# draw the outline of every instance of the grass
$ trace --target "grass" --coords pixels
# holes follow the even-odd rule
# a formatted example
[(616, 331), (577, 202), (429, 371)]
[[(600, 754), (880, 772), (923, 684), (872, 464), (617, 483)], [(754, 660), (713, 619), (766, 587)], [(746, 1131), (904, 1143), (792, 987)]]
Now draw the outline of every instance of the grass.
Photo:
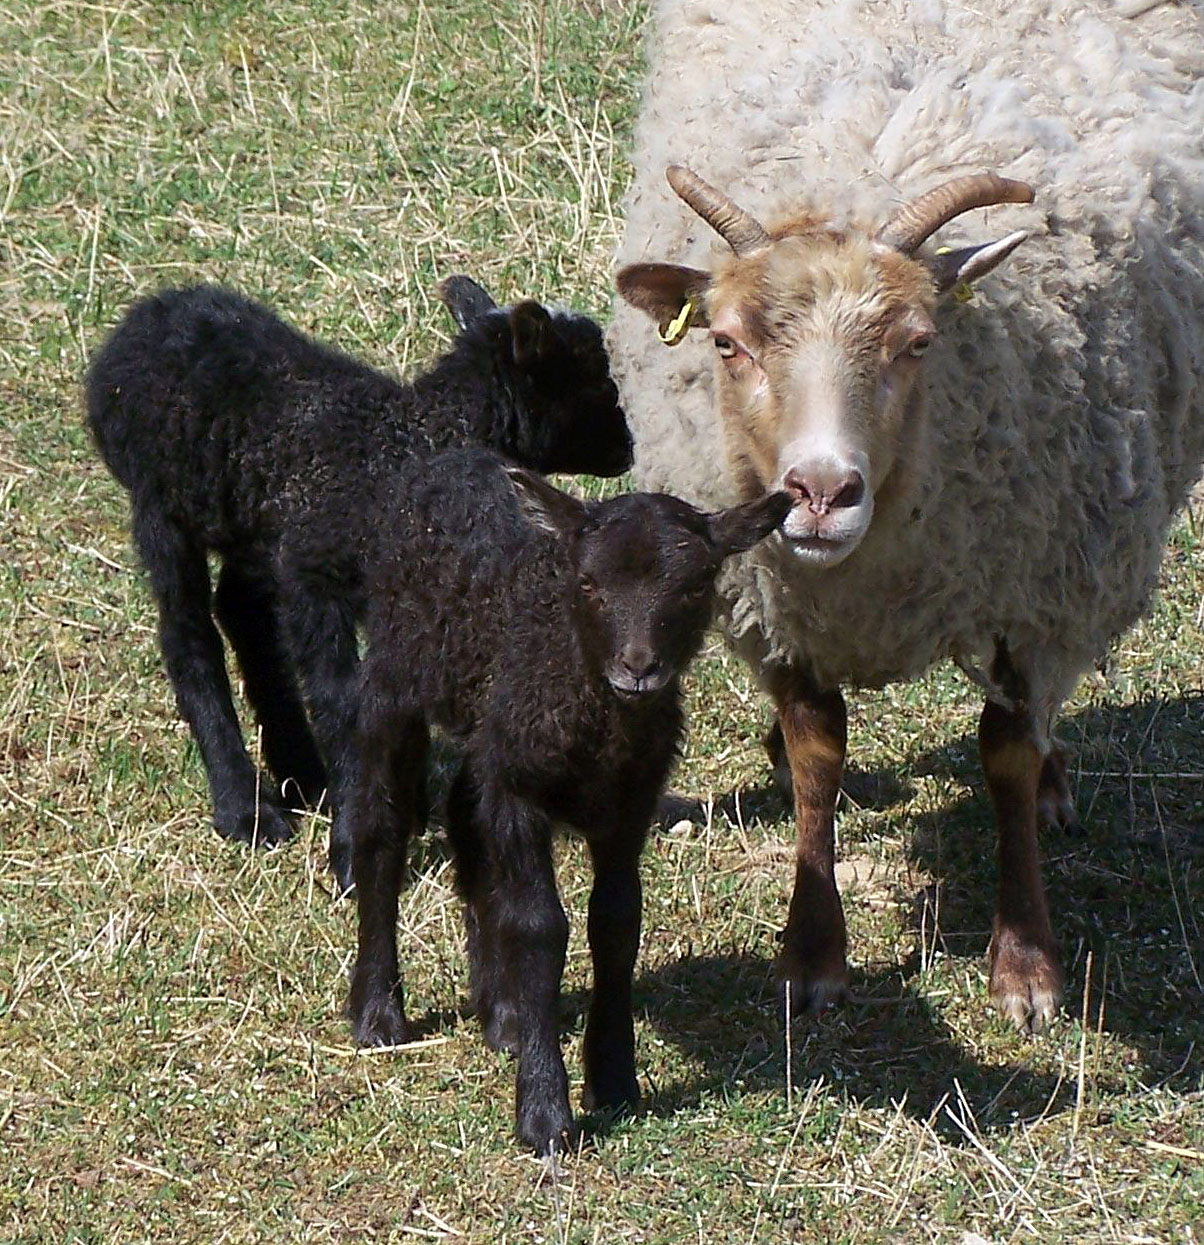
[[(419, 845), (402, 915), (410, 1009), (425, 1037), (406, 1052), (364, 1055), (352, 1051), (341, 1011), (355, 914), (330, 898), (319, 818), (280, 852), (252, 854), (212, 834), (201, 767), (158, 666), (151, 603), (127, 544), (123, 496), (94, 460), (79, 424), (79, 379), (90, 350), (132, 297), (161, 284), (204, 277), (230, 282), (386, 369), (407, 370), (439, 348), (450, 327), (430, 296), (435, 277), (464, 268), (506, 298), (529, 292), (604, 314), (638, 86), (641, 6), (613, 0), (463, 0), (453, 5), (13, 0), (0, 15), (0, 577), (0, 1238), (9, 1241), (334, 1241), (348, 1238), (559, 1242), (1199, 1240), (1204, 1236), (1204, 936), (1204, 507), (1175, 530), (1156, 612), (1120, 644), (1108, 677), (1082, 686), (1063, 723), (1085, 836), (1049, 835), (1045, 870), (1070, 982), (1065, 1016), (1040, 1040), (1021, 1040), (987, 1011), (983, 957), (994, 879), (990, 818), (974, 759), (975, 692), (951, 670), (853, 702), (852, 759), (839, 826), (858, 1002), (786, 1030), (775, 1001), (771, 964), (790, 877), (790, 820), (770, 788), (758, 741), (766, 715), (742, 668), (714, 645), (691, 679), (691, 743), (675, 782), (703, 811), (654, 838), (646, 858), (647, 919), (637, 985), (637, 1052), (647, 1103), (634, 1119), (599, 1125), (588, 1149), (551, 1170), (518, 1152), (509, 1137), (514, 1075), (460, 1015), (466, 976), (445, 847), (438, 829)], [(582, 933), (586, 879), (575, 845), (564, 846), (563, 887), (575, 928), (565, 985), (566, 1054), (577, 1091), (587, 964)]]

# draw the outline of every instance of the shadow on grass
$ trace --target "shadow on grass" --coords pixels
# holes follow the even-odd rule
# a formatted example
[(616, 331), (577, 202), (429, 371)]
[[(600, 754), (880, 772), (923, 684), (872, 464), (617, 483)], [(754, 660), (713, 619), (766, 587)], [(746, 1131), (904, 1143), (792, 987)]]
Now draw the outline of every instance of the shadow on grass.
[[(1077, 833), (1048, 828), (1042, 834), (1043, 871), (1052, 918), (1067, 975), (1066, 1009), (1080, 1015), (1089, 953), (1091, 962), (1090, 1013), (1094, 1025), (1102, 992), (1105, 1030), (1128, 1038), (1141, 1050), (1148, 1082), (1198, 1075), (1190, 1070), (1193, 1052), (1204, 1044), (1204, 928), (1204, 693), (1172, 699), (1147, 699), (1122, 707), (1091, 708), (1062, 720), (1057, 732), (1068, 748), (1071, 784), (1083, 829)], [(995, 895), (994, 830), (972, 737), (917, 758), (915, 772), (950, 777), (975, 793), (912, 825), (909, 854), (941, 887), (941, 922), (947, 949), (954, 954), (982, 954), (982, 936), (957, 933), (990, 929)]]
[[(792, 803), (787, 793), (767, 771), (766, 781), (755, 786), (728, 792), (713, 801), (710, 807), (704, 801), (671, 791), (663, 797), (658, 810), (658, 822), (663, 829), (683, 819), (702, 824), (710, 814), (719, 813), (733, 824), (747, 823), (755, 820), (770, 822), (781, 820), (791, 815)], [(860, 810), (884, 812), (912, 798), (916, 788), (903, 776), (890, 770), (861, 767), (853, 760), (846, 766), (842, 782), (842, 795)]]
[[(1090, 963), (1090, 1023), (1096, 1025), (1103, 996), (1103, 1030), (1127, 1039), (1141, 1052), (1143, 1081), (1198, 1089), (1198, 1052), (1204, 1045), (1204, 930), (1204, 693), (1173, 699), (1147, 699), (1122, 707), (1091, 708), (1061, 720), (1058, 733), (1069, 752), (1071, 781), (1083, 831), (1043, 831), (1044, 877), (1067, 976), (1066, 1010), (1078, 1016)], [(873, 1002), (848, 1005), (824, 1017), (795, 1022), (795, 1086), (821, 1073), (858, 1100), (887, 1108), (906, 1099), (905, 1111), (925, 1119), (956, 1079), (982, 1126), (1064, 1110), (1073, 1103), (1074, 1085), (1015, 1065), (982, 1063), (953, 1042), (939, 1016), (910, 985), (919, 968), (913, 963), (853, 976), (854, 993)], [(667, 1112), (736, 1086), (784, 1089), (783, 1027), (770, 965), (760, 960), (735, 956), (679, 962), (640, 979), (638, 999), (653, 1026), (704, 1068), (696, 1083), (664, 1087), (651, 1109)], [(982, 958), (992, 920), (997, 876), (992, 814), (982, 779), (973, 735), (917, 757), (904, 772), (952, 779), (951, 788), (971, 792), (930, 815), (902, 818), (908, 856), (939, 889), (939, 945), (952, 956)], [(910, 794), (905, 776), (850, 769), (845, 791), (859, 807), (885, 811)], [(715, 802), (730, 817), (791, 820), (775, 785), (771, 781)], [(983, 1026), (1000, 1023), (984, 1014)]]
[[(942, 1109), (958, 1084), (981, 1128), (1060, 1111), (1074, 1104), (1074, 1082), (1018, 1065), (985, 1064), (951, 1040), (945, 1025), (929, 1003), (905, 983), (915, 966), (852, 974), (852, 988), (857, 1000), (815, 1016), (796, 1017), (791, 1030), (790, 1079), (796, 1099), (820, 1079), (843, 1090), (852, 1100), (886, 1110), (898, 1109), (915, 1118), (929, 1121), (934, 1130), (949, 1142), (965, 1141), (964, 1134)], [(639, 976), (635, 996), (637, 1013), (699, 1068), (697, 1075), (678, 1083), (655, 1087), (645, 1111), (661, 1117), (735, 1091), (786, 1094), (787, 1078), (784, 1014), (772, 964), (753, 955), (736, 954), (685, 958)]]

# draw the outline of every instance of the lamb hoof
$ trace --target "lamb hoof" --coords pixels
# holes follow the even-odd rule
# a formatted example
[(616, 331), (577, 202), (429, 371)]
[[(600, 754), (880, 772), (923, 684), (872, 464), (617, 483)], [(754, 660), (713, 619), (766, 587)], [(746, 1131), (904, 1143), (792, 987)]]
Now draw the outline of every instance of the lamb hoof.
[(582, 1101), (585, 1110), (621, 1111), (637, 1104), (640, 1097), (635, 1061), (634, 1036), (628, 1023), (618, 1023), (611, 1026), (595, 1021), (595, 1025), (587, 1027), (583, 1053), (584, 1057), (585, 1082)]
[(622, 1111), (636, 1106), (640, 1098), (639, 1085), (633, 1072), (614, 1075), (602, 1074), (587, 1080), (583, 1093), (582, 1105), (585, 1111)]
[(519, 1140), (541, 1157), (575, 1150), (579, 1134), (578, 1126), (574, 1122), (567, 1101), (563, 1103), (541, 1104), (526, 1104), (519, 1107), (517, 1115), (516, 1129)]
[(350, 844), (334, 841), (332, 837), (329, 847), (329, 867), (335, 879), (337, 894), (339, 898), (345, 897), (353, 891), (355, 885), (352, 870), (352, 850)]
[(403, 1045), (410, 1040), (409, 1029), (401, 1006), (393, 997), (371, 999), (360, 1005), (351, 1007), (353, 1039), (359, 1047), (382, 1047)]
[(1058, 1010), (1062, 992), (1062, 976), (1053, 948), (1040, 946), (1036, 941), (1028, 941), (1012, 931), (998, 931), (992, 941), (990, 952), (990, 994), (993, 1002), (1020, 1032), (1035, 1035), (1051, 1022)]
[(267, 847), (275, 847), (293, 836), (293, 826), (285, 814), (266, 799), (260, 799), (256, 808), (240, 810), (236, 813), (220, 812), (215, 814), (214, 825), (220, 835), (226, 839)]

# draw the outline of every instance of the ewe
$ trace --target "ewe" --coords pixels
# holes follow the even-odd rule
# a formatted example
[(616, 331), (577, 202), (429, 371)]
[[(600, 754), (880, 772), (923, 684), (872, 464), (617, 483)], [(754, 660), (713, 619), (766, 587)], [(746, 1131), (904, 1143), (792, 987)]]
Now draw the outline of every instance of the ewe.
[[(1080, 676), (1149, 605), (1165, 537), (1204, 460), (1204, 27), (1198, 6), (1162, 6), (1131, 20), (1106, 6), (1042, 0), (976, 5), (773, 0), (756, 6), (660, 0), (636, 152), (619, 291), (672, 341), (701, 328), (675, 352), (664, 348), (633, 308), (619, 308), (609, 344), (636, 439), (636, 481), (713, 507), (785, 487), (797, 501), (779, 540), (760, 548), (725, 577), (726, 628), (774, 700), (798, 818), (797, 871), (781, 966), (798, 999), (820, 1007), (847, 989), (846, 935), (833, 869), (833, 814), (847, 742), (843, 685), (873, 687), (914, 676), (944, 657), (958, 662), (987, 692), (978, 741), (998, 826), (1000, 882), (990, 953), (990, 994), (1016, 1025), (1036, 1029), (1054, 1013), (1063, 982), (1039, 871), (1038, 817), (1073, 818), (1064, 767), (1050, 736), (1052, 719)], [(1030, 202), (1032, 185), (1040, 207), (999, 206), (989, 216), (996, 242), (933, 248), (931, 235), (967, 210)], [(722, 191), (679, 167), (668, 178), (695, 218), (664, 190), (665, 167), (686, 154)], [(698, 216), (727, 240), (729, 252), (712, 258)], [(757, 219), (783, 195), (795, 199), (786, 213)], [(966, 283), (992, 273), (974, 300)]]

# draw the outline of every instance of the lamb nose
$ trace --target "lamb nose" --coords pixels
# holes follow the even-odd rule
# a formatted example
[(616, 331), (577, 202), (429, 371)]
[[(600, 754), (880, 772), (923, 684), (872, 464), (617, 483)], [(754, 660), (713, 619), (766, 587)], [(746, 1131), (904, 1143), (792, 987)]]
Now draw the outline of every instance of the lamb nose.
[(658, 661), (652, 653), (645, 649), (631, 649), (624, 652), (620, 660), (624, 669), (635, 679), (646, 679), (655, 673), (659, 665)]
[(862, 474), (856, 469), (840, 472), (822, 472), (806, 473), (793, 467), (786, 472), (782, 486), (797, 499), (796, 504), (805, 503), (812, 512), (823, 515), (833, 509), (851, 508), (861, 504), (865, 493), (865, 483)]

